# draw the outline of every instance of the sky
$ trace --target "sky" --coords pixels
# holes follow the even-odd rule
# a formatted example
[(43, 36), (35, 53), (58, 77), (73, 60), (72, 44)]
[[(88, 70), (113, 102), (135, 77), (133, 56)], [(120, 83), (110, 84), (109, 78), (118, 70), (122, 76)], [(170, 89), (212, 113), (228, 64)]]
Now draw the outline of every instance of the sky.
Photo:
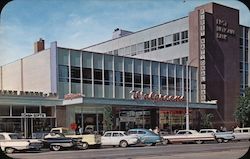
[(206, 3), (214, 2), (240, 10), (240, 25), (250, 26), (250, 11), (244, 4), (237, 0), (13, 0), (6, 5), (3, 9), (0, 16), (0, 66), (4, 65), (29, 55), (33, 54), (33, 44), (41, 38), (45, 40), (45, 48), (49, 48), (51, 42), (57, 41), (58, 46), (69, 48), (80, 49), (112, 38), (112, 34), (115, 28), (120, 28), (125, 30), (134, 31), (140, 30), (173, 20), (187, 16), (189, 12), (193, 11), (195, 7), (199, 6)]

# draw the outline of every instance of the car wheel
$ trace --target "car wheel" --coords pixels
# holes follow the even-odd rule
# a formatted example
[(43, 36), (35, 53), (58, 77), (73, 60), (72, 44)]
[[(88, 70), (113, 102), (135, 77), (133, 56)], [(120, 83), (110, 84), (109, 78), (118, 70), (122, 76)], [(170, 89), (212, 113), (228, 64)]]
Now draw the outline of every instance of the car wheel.
[(216, 139), (218, 143), (222, 143), (223, 141), (223, 139), (222, 138), (218, 138)]
[(10, 148), (6, 148), (5, 151), (5, 152), (9, 154), (14, 152), (15, 150), (16, 149), (9, 147)]
[(164, 145), (166, 145), (170, 143), (169, 140), (165, 139), (162, 141), (163, 146)]
[(151, 146), (156, 146), (156, 143), (152, 143)]
[(199, 140), (195, 142), (198, 144), (202, 144), (203, 142), (204, 141)]
[(82, 148), (83, 150), (88, 149), (88, 145), (89, 147), (88, 143), (84, 142), (83, 142), (81, 146), (81, 150)]
[(51, 146), (51, 149), (54, 151), (58, 151), (62, 148), (61, 147), (60, 145), (55, 145)]
[(121, 142), (120, 140), (120, 145), (119, 143), (120, 147), (126, 148), (125, 147), (129, 146), (128, 145), (127, 141), (122, 140)]

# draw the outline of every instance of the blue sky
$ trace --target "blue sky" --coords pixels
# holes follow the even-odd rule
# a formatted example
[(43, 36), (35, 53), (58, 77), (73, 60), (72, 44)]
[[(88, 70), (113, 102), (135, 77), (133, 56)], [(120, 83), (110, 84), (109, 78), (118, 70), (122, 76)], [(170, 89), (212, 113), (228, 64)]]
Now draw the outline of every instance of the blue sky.
[(214, 2), (238, 9), (240, 10), (240, 24), (250, 26), (250, 13), (247, 7), (242, 3), (236, 0), (14, 0), (5, 6), (1, 14), (0, 33), (0, 66), (9, 63), (33, 53), (33, 43), (40, 38), (45, 39), (46, 48), (50, 47), (50, 42), (57, 41), (59, 46), (78, 49), (86, 47), (90, 45), (111, 39), (113, 30), (116, 28), (121, 28), (126, 30), (135, 31), (143, 29), (185, 16), (196, 7), (209, 2)]

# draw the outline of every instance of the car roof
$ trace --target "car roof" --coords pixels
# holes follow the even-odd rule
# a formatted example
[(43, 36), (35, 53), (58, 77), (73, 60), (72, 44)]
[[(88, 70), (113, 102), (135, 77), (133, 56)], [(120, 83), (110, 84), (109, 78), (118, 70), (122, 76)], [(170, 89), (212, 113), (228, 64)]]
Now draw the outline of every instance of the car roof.
[(200, 131), (204, 131), (213, 130), (218, 130), (216, 129), (200, 129)]
[(188, 131), (193, 133), (197, 133), (197, 131), (195, 130), (180, 130), (177, 132), (183, 132)]
[(124, 133), (126, 131), (107, 131), (104, 133)]
[(135, 129), (130, 129), (127, 131), (136, 131), (140, 130), (145, 131), (150, 131), (148, 129), (140, 128), (133, 128)]

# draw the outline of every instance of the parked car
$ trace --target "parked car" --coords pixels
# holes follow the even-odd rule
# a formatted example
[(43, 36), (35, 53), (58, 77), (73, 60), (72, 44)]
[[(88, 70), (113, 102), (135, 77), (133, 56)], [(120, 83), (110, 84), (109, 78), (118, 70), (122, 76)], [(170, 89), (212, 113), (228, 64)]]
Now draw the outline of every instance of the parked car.
[(221, 132), (216, 129), (200, 129), (199, 133), (205, 134), (208, 133), (214, 135), (215, 139), (218, 143), (227, 142), (234, 139), (235, 138), (235, 134), (234, 136), (233, 132), (229, 131), (225, 132)]
[(10, 133), (2, 132), (4, 133), (0, 133), (0, 145), (1, 149), (7, 153), (13, 153), (15, 151), (35, 150), (40, 150), (42, 148), (43, 144), (41, 140), (33, 139), (25, 139), (20, 136), (20, 134), (14, 133)]
[(77, 139), (81, 139), (82, 145), (82, 149), (86, 149), (90, 146), (93, 146), (99, 148), (101, 145), (101, 135), (97, 134), (76, 134), (75, 131), (71, 130), (68, 128), (60, 127), (56, 127), (58, 128), (52, 128), (50, 132), (59, 133), (61, 133), (65, 135), (65, 137), (68, 137)]
[(82, 144), (81, 139), (75, 139), (67, 137), (66, 137), (61, 133), (48, 133), (50, 134), (46, 135), (43, 141), (44, 143), (44, 147), (46, 148), (50, 148), (50, 150), (57, 151), (58, 151), (64, 148), (64, 149), (67, 148), (77, 148), (82, 149)]
[(177, 142), (182, 143), (194, 142), (198, 144), (200, 144), (206, 141), (211, 141), (215, 140), (214, 136), (212, 134), (208, 133), (203, 134), (199, 133), (195, 130), (179, 130), (176, 134), (172, 135), (168, 135), (162, 136), (164, 138), (164, 142), (165, 144), (169, 143), (173, 143)]
[(250, 142), (250, 127), (240, 128), (238, 127), (234, 129), (233, 133), (235, 137), (235, 140), (249, 140)]
[(138, 137), (132, 136), (127, 135), (125, 132), (126, 131), (107, 131), (107, 133), (106, 131), (102, 137), (101, 136), (101, 141), (102, 145), (108, 145), (115, 146), (126, 147), (130, 145), (134, 145), (138, 143), (139, 143), (139, 141)]
[(157, 145), (156, 144), (161, 142), (162, 141), (160, 135), (157, 134), (150, 130), (146, 129), (131, 129), (127, 131), (128, 135), (135, 136), (139, 138), (141, 142), (141, 143), (145, 144), (149, 144), (153, 146)]

